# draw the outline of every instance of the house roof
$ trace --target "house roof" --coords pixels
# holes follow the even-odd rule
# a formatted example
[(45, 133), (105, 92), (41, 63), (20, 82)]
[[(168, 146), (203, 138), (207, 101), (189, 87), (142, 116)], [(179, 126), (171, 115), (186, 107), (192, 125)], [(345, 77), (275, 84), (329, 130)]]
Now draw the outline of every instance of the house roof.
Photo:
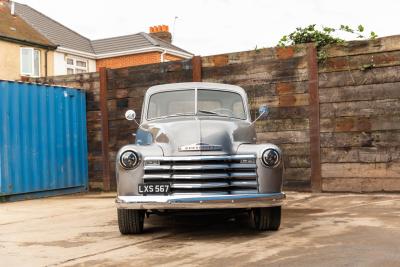
[(113, 53), (146, 48), (157, 47), (173, 50), (179, 52), (190, 54), (189, 52), (182, 49), (144, 32), (141, 32), (136, 34), (121, 36), (109, 38), (94, 40), (92, 42), (92, 46), (95, 53), (100, 55), (103, 54)]
[(5, 2), (0, 2), (0, 36), (10, 41), (17, 41), (25, 43), (35, 44), (40, 46), (51, 47), (55, 49), (55, 45), (38, 32), (18, 16), (12, 16), (9, 4)]
[(46, 37), (49, 40), (53, 43), (60, 46), (71, 49), (85, 52), (90, 53), (94, 53), (89, 39), (79, 34), (65, 26), (34, 9), (27, 5), (15, 2), (15, 10), (16, 14), (24, 20), (36, 30)]
[(74, 31), (25, 4), (15, 3), (15, 8), (16, 14), (24, 20), (53, 43), (63, 48), (75, 50), (81, 52), (89, 53), (95, 56), (100, 56), (110, 54), (116, 54), (126, 52), (132, 52), (136, 50), (166, 49), (172, 51), (183, 54), (190, 57), (192, 54), (178, 47), (149, 34), (142, 32), (135, 34), (95, 40), (91, 40), (79, 34)]

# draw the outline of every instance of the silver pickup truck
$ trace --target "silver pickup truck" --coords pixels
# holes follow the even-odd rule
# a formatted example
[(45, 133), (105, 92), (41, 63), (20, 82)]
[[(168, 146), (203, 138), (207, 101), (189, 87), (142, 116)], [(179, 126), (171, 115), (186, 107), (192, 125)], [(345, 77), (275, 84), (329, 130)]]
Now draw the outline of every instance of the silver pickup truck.
[[(285, 195), (282, 191), (283, 162), (281, 149), (272, 143), (256, 144), (256, 135), (254, 123), (251, 119), (246, 92), (240, 87), (232, 85), (212, 83), (177, 83), (150, 87), (146, 93), (142, 109), (140, 123), (135, 120), (136, 114), (132, 109), (126, 112), (125, 117), (138, 125), (135, 144), (126, 145), (118, 151), (116, 161), (117, 195), (116, 201), (119, 229), (122, 234), (142, 233), (145, 215), (189, 211), (210, 210), (216, 212), (223, 212), (227, 210), (248, 212), (253, 226), (258, 230), (278, 230), (281, 219), (281, 206)], [(260, 106), (258, 119), (268, 114), (267, 106)]]

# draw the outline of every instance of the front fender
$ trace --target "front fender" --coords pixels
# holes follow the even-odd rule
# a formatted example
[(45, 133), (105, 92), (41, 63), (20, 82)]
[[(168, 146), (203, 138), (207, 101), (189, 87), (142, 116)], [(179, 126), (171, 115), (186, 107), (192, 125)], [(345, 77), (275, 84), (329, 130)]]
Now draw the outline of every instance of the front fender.
[[(257, 166), (257, 170), (259, 190), (260, 193), (274, 193), (282, 191), (283, 179), (284, 166), (283, 159), (283, 154), (280, 148), (273, 144), (243, 144), (238, 147), (237, 154), (256, 154), (257, 156), (256, 162)], [(278, 166), (271, 168), (266, 167), (262, 162), (261, 158), (264, 151), (269, 148), (272, 148), (278, 151), (281, 156), (281, 160)]]
[[(144, 146), (136, 145), (126, 145), (119, 150), (116, 157), (116, 170), (117, 192), (118, 196), (131, 196), (138, 195), (138, 184), (143, 182), (142, 178), (144, 174), (144, 163), (143, 158), (149, 156), (163, 156), (163, 152), (159, 146), (155, 145), (148, 145)], [(129, 150), (136, 151), (139, 155), (141, 159), (137, 167), (132, 170), (128, 170), (123, 168), (120, 163), (120, 156), (123, 152)]]

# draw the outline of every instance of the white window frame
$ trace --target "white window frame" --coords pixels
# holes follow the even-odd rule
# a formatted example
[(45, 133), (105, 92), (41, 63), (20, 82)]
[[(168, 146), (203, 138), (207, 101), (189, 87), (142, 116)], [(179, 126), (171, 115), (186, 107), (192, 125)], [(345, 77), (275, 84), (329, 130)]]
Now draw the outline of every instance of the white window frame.
[[(78, 58), (70, 56), (66, 56), (65, 61), (65, 67), (66, 65), (65, 72), (66, 70), (66, 73), (68, 68), (73, 69), (73, 74), (77, 74), (76, 70), (78, 69), (83, 71), (85, 73), (89, 72), (89, 63), (87, 59)], [(81, 61), (86, 63), (86, 67), (77, 66), (77, 61)], [(73, 64), (72, 65), (67, 63), (68, 60), (72, 60), (73, 62)]]
[[(72, 67), (67, 67), (66, 69), (66, 73), (67, 75), (71, 75), (74, 74), (74, 68)], [(68, 73), (69, 68), (71, 71), (72, 69), (72, 73)]]
[[(41, 73), (41, 51), (38, 49), (37, 49), (30, 47), (20, 47), (20, 73), (22, 76), (39, 77), (40, 77)], [(31, 63), (32, 65), (31, 67), (32, 71), (31, 73), (25, 72), (23, 70), (23, 66), (22, 51), (25, 50), (30, 50), (31, 52), (32, 59)], [(39, 55), (38, 60), (38, 75), (35, 75), (35, 51), (38, 51)]]

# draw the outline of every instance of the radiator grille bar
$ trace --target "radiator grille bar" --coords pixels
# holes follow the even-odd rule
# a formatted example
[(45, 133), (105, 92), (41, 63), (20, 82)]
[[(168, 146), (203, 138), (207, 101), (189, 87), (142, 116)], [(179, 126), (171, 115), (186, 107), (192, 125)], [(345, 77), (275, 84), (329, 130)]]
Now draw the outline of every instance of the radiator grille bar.
[(144, 183), (158, 183), (156, 182), (169, 183), (171, 186), (172, 194), (199, 194), (203, 195), (226, 194), (254, 194), (258, 193), (256, 155), (227, 155), (225, 156), (200, 156), (178, 157), (145, 157), (145, 162), (143, 179)]

